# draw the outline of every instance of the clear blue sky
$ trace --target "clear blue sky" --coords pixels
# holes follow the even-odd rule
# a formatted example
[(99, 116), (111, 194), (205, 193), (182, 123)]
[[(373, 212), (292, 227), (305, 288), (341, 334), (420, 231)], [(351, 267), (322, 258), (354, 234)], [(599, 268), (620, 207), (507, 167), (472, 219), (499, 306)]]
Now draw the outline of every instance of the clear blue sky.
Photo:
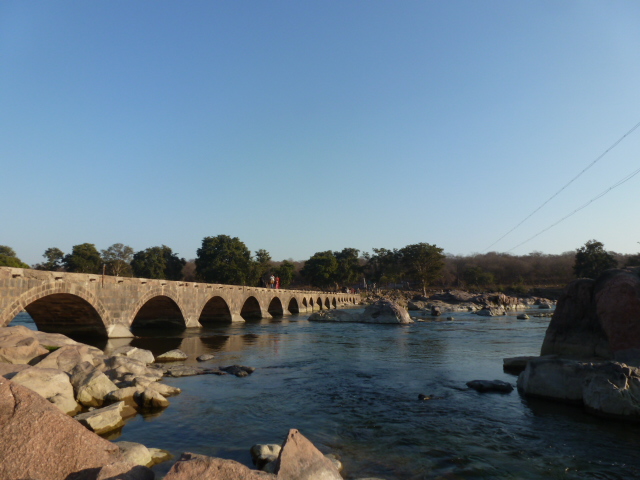
[[(352, 247), (368, 252), (374, 247), (397, 248), (420, 242), (435, 244), (452, 254), (480, 253), (534, 210), (640, 120), (640, 2), (622, 1), (248, 1), (116, 1), (100, 2), (3, 0), (0, 4), (0, 173), (1, 177), (0, 244), (12, 246), (23, 261), (36, 264), (49, 246), (69, 252), (73, 245), (88, 242), (102, 249), (119, 242), (139, 250), (165, 243), (183, 258), (194, 258), (204, 236), (223, 234), (240, 237), (252, 252), (263, 247), (276, 259), (307, 260), (314, 252)], [(608, 249), (629, 254), (640, 250), (640, 174), (585, 209), (510, 253), (557, 253), (575, 249), (594, 237)], [(505, 252), (555, 222), (640, 167), (640, 128), (518, 229), (490, 249)]]

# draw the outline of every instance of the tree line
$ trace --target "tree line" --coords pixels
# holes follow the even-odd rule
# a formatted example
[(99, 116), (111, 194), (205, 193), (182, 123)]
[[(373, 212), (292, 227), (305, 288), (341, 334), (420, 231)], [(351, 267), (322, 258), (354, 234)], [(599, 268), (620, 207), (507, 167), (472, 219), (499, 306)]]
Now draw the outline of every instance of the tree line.
[[(533, 286), (565, 285), (577, 277), (595, 278), (603, 271), (611, 267), (640, 266), (640, 254), (626, 255), (606, 251), (602, 242), (591, 240), (577, 250), (554, 255), (535, 252), (521, 256), (494, 252), (464, 256), (445, 255), (442, 248), (426, 243), (408, 245), (399, 249), (374, 248), (371, 253), (352, 248), (334, 251), (317, 252), (305, 261), (274, 261), (266, 250), (260, 249), (253, 254), (239, 238), (225, 235), (204, 237), (195, 259), (188, 261), (180, 257), (165, 245), (152, 247), (136, 252), (131, 247), (117, 243), (104, 250), (98, 251), (94, 244), (86, 243), (73, 246), (71, 252), (66, 254), (58, 248), (49, 248), (43, 253), (44, 261), (32, 267), (36, 269), (158, 279), (196, 281), (235, 285), (266, 286), (271, 275), (279, 277), (281, 286), (312, 287), (327, 290), (334, 290), (345, 287), (356, 288), (408, 288), (425, 292), (427, 287), (505, 290), (521, 290)], [(12, 248), (0, 245), (0, 266), (31, 268), (18, 258)]]

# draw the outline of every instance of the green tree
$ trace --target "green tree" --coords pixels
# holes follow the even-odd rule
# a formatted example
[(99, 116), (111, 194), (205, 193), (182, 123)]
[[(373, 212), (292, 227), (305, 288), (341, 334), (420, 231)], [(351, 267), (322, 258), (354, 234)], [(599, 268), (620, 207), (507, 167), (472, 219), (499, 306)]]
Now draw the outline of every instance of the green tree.
[(463, 277), (464, 281), (467, 285), (474, 285), (478, 287), (482, 286), (491, 285), (495, 284), (495, 279), (493, 274), (489, 272), (484, 271), (482, 267), (478, 266), (471, 265), (466, 267), (463, 273)]
[(0, 245), (0, 266), (5, 266), (17, 268), (30, 268), (30, 266), (22, 261), (16, 256), (16, 252), (10, 247), (2, 245)]
[(107, 271), (110, 275), (129, 277), (133, 276), (133, 271), (130, 264), (133, 259), (134, 251), (130, 246), (123, 245), (122, 243), (115, 243), (107, 249), (101, 251), (103, 259), (106, 265)]
[(198, 277), (205, 282), (238, 285), (246, 285), (254, 280), (254, 270), (250, 252), (244, 243), (237, 237), (232, 238), (226, 235), (219, 235), (215, 237), (205, 237), (202, 242), (202, 246), (197, 250), (196, 267)]
[(280, 278), (280, 284), (282, 288), (286, 288), (292, 283), (295, 273), (295, 265), (285, 259), (275, 271), (275, 275)]
[(367, 262), (364, 268), (364, 272), (368, 280), (376, 283), (380, 282), (384, 283), (395, 282), (401, 278), (404, 270), (402, 263), (402, 257), (398, 249), (389, 250), (384, 248), (373, 248), (374, 255), (365, 254), (365, 258)]
[(182, 280), (182, 269), (186, 263), (185, 258), (180, 258), (172, 252), (171, 248), (164, 245), (161, 246), (151, 247), (135, 253), (131, 262), (131, 265), (134, 275), (139, 278), (178, 280)]
[(420, 243), (409, 245), (401, 249), (402, 261), (406, 269), (408, 275), (416, 281), (419, 281), (422, 285), (423, 294), (426, 296), (426, 287), (439, 278), (444, 267), (444, 262), (445, 256), (442, 248), (426, 243)]
[(261, 249), (255, 252), (255, 259), (252, 263), (252, 274), (250, 279), (250, 283), (258, 285), (263, 286), (262, 280), (263, 282), (265, 277), (271, 268), (271, 257), (268, 251)]
[(56, 271), (60, 270), (63, 266), (63, 261), (65, 255), (63, 251), (55, 247), (51, 247), (44, 251), (43, 257), (47, 260), (45, 262), (37, 265), (38, 270)]
[(342, 285), (354, 283), (360, 279), (362, 272), (362, 268), (359, 262), (359, 250), (354, 248), (345, 248), (339, 252), (333, 252), (338, 264), (338, 266), (334, 280), (337, 284)]
[(17, 257), (16, 253), (11, 247), (3, 245), (0, 245), (0, 255), (4, 255), (10, 257)]
[(633, 267), (640, 266), (640, 254), (636, 254), (627, 258), (625, 266), (628, 267)]
[(605, 250), (603, 243), (593, 240), (589, 240), (586, 244), (578, 249), (575, 256), (575, 261), (573, 269), (575, 275), (579, 278), (588, 278), (595, 279), (606, 270), (617, 267), (617, 262), (612, 254)]
[(80, 273), (92, 273), (96, 274), (102, 272), (102, 266), (103, 262), (101, 257), (94, 244), (85, 243), (73, 246), (71, 253), (66, 255), (62, 261), (66, 271)]
[(300, 273), (308, 281), (313, 285), (324, 289), (335, 284), (335, 280), (338, 268), (338, 261), (332, 251), (326, 251), (324, 252), (317, 252), (309, 259), (305, 263)]

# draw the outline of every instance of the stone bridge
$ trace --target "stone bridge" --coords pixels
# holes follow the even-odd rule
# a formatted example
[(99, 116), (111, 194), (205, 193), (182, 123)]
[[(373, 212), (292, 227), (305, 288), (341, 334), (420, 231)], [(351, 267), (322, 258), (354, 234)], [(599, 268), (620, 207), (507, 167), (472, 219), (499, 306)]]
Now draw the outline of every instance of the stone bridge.
[(131, 328), (167, 325), (184, 328), (199, 327), (218, 322), (241, 322), (251, 319), (269, 318), (357, 304), (361, 300), (358, 294), (316, 292), (150, 279), (119, 277), (101, 275), (43, 271), (6, 267), (0, 267), (0, 326), (7, 326), (20, 312), (27, 311), (40, 331), (91, 334), (112, 338), (132, 336)]

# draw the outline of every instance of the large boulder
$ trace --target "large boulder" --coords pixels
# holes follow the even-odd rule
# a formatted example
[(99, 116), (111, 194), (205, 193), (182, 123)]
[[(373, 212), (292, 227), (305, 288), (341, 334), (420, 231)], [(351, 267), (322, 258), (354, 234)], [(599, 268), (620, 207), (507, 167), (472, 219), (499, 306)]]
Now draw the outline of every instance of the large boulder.
[(103, 408), (91, 410), (91, 411), (77, 415), (75, 419), (90, 430), (98, 434), (105, 433), (116, 429), (120, 427), (124, 424), (123, 413), (125, 406), (124, 402), (118, 402)]
[(526, 395), (557, 400), (570, 403), (581, 403), (583, 396), (583, 386), (589, 374), (587, 363), (574, 360), (562, 359), (552, 356), (550, 357), (541, 357), (529, 360), (525, 369), (518, 377), (517, 386), (519, 391)]
[(608, 345), (615, 359), (623, 362), (635, 359), (640, 359), (640, 278), (635, 272), (619, 270), (610, 270), (602, 275), (596, 280), (593, 297), (595, 305), (595, 312), (600, 324), (608, 339)]
[(62, 334), (58, 333), (50, 333), (39, 331), (31, 331), (31, 335), (39, 341), (43, 346), (48, 347), (57, 347), (78, 345), (82, 345), (82, 344)]
[(102, 351), (94, 347), (82, 344), (66, 345), (61, 347), (50, 353), (36, 364), (39, 368), (55, 368), (70, 373), (79, 363), (88, 362), (94, 366), (102, 364)]
[(27, 369), (32, 368), (29, 364), (18, 364), (0, 363), (0, 376), (10, 379), (16, 374), (21, 371)]
[(364, 312), (360, 316), (363, 322), (370, 323), (410, 324), (414, 322), (410, 317), (407, 310), (399, 305), (395, 302), (385, 299), (381, 299), (366, 307)]
[(35, 358), (48, 354), (49, 350), (43, 347), (35, 337), (33, 331), (23, 326), (17, 326), (13, 327), (4, 327), (0, 328), (0, 363), (23, 364), (27, 364)]
[(97, 369), (90, 362), (84, 362), (77, 365), (72, 371), (70, 377), (76, 396), (78, 402), (87, 407), (101, 407), (105, 401), (105, 397), (110, 393), (118, 389), (118, 388), (104, 373)]
[(192, 480), (196, 479), (201, 480), (277, 480), (276, 475), (264, 472), (253, 470), (233, 460), (228, 460), (189, 453), (184, 453), (178, 461), (172, 467), (163, 480)]
[(155, 390), (148, 388), (143, 388), (142, 390), (135, 393), (134, 395), (134, 399), (140, 408), (144, 410), (154, 410), (166, 408), (171, 404), (162, 394)]
[(64, 413), (70, 415), (76, 414), (81, 408), (75, 400), (74, 391), (68, 375), (64, 372), (58, 369), (48, 368), (31, 367), (17, 373), (12, 377), (12, 381), (30, 389), (49, 401), (57, 407)]
[(541, 350), (541, 355), (557, 355), (587, 358), (595, 357), (612, 358), (612, 354), (607, 337), (599, 321), (597, 314), (593, 297), (595, 281), (590, 279), (578, 279), (568, 285), (566, 290), (559, 300), (556, 309), (547, 329)]
[(116, 445), (99, 437), (62, 412), (39, 395), (29, 389), (0, 377), (0, 479), (13, 479), (65, 480), (75, 473), (96, 469), (116, 461), (119, 450)]
[(279, 454), (275, 462), (268, 462), (263, 468), (269, 467), (274, 473), (252, 470), (238, 462), (188, 453), (184, 453), (181, 458), (171, 469), (164, 480), (276, 480), (343, 480), (337, 468), (332, 460), (326, 457), (307, 439), (295, 429), (291, 429), (281, 447), (274, 445), (257, 445), (252, 448), (252, 455), (255, 464), (262, 464), (264, 460), (272, 459), (279, 449)]
[(275, 466), (278, 480), (342, 480), (340, 473), (332, 461), (327, 458), (305, 437), (296, 429), (291, 429), (288, 434), (283, 444)]
[(163, 374), (161, 369), (149, 367), (145, 363), (135, 359), (123, 356), (114, 356), (107, 358), (104, 362), (105, 369), (104, 373), (115, 383), (125, 381), (126, 376), (134, 376), (127, 380), (129, 383), (131, 378), (142, 376), (156, 381), (161, 379)]
[(122, 459), (137, 465), (150, 466), (153, 464), (153, 460), (151, 452), (145, 445), (136, 442), (120, 441), (118, 442), (114, 442), (119, 448)]
[(152, 352), (148, 350), (144, 349), (140, 349), (129, 345), (125, 345), (115, 349), (111, 352), (111, 356), (122, 356), (135, 359), (147, 364), (152, 364), (155, 360)]
[(524, 395), (539, 397), (584, 405), (588, 411), (603, 416), (640, 421), (640, 369), (613, 361), (589, 362), (567, 359), (542, 357), (528, 361), (526, 369), (518, 377), (518, 388)]
[(360, 314), (337, 310), (324, 310), (314, 313), (309, 317), (309, 321), (332, 322), (378, 323), (393, 324), (408, 324), (413, 323), (407, 310), (395, 302), (385, 299), (381, 299), (366, 307), (364, 312)]
[(118, 461), (104, 466), (95, 472), (91, 472), (86, 475), (88, 476), (75, 477), (68, 480), (143, 480), (155, 480), (155, 475), (152, 470), (144, 466), (138, 465), (132, 462), (122, 461)]
[(571, 283), (559, 300), (552, 319), (547, 330), (541, 351), (542, 355), (554, 354), (584, 358), (597, 357), (603, 359), (612, 359), (640, 366), (640, 280), (638, 269), (613, 269), (605, 272), (595, 280), (587, 279), (580, 279)]

